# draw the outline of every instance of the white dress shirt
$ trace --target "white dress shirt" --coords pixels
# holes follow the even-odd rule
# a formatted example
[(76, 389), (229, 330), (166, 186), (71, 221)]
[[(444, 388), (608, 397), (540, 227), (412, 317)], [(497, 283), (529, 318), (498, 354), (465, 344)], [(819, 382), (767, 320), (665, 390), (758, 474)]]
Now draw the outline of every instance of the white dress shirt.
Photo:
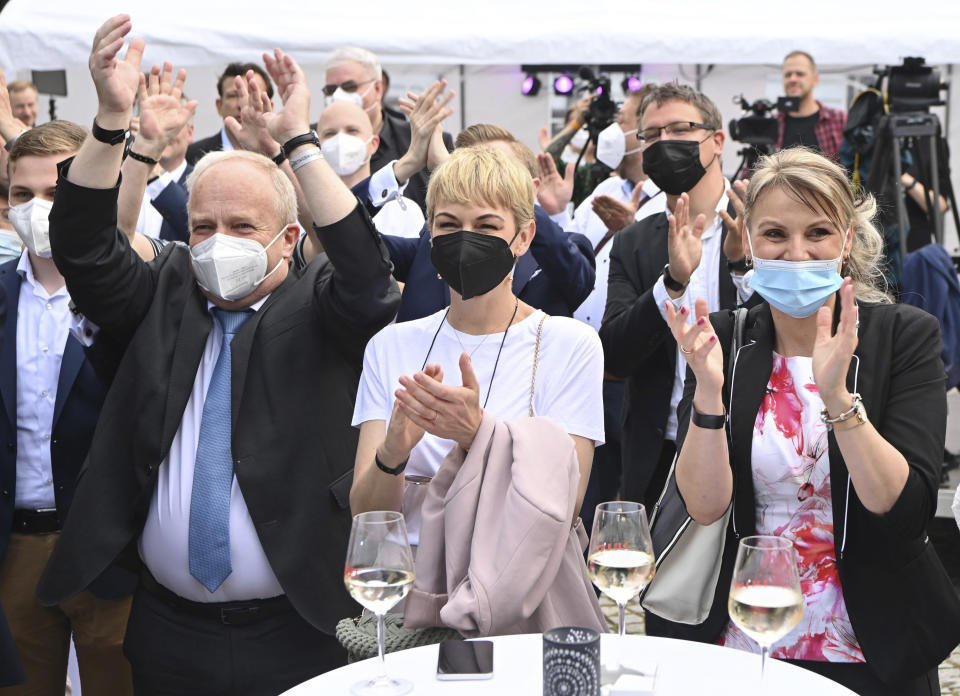
[[(622, 203), (628, 202), (634, 193), (634, 184), (618, 176), (612, 176), (599, 184), (590, 195), (580, 203), (571, 222), (563, 226), (566, 231), (584, 234), (595, 249), (608, 231), (607, 226), (592, 208), (592, 200), (599, 195), (607, 195)], [(610, 255), (614, 242), (610, 238), (596, 255), (596, 278), (594, 288), (590, 294), (573, 314), (575, 318), (592, 326), (595, 330), (599, 331), (606, 306)], [(641, 186), (643, 192), (641, 201), (646, 200), (638, 210), (635, 216), (636, 222), (656, 213), (664, 212), (667, 198), (651, 180), (647, 178)]]
[(372, 218), (376, 228), (382, 234), (412, 238), (419, 237), (425, 222), (424, 215), (418, 204), (402, 195), (410, 181), (401, 185), (397, 182), (393, 167), (395, 159), (372, 174), (369, 180), (368, 191), (372, 204), (381, 210)]
[(155, 239), (159, 238), (164, 218), (156, 208), (152, 205), (152, 201), (161, 194), (168, 184), (179, 181), (188, 164), (185, 159), (175, 170), (161, 174), (155, 181), (147, 184), (143, 198), (136, 228), (136, 232)]
[[(717, 213), (704, 232), (701, 238), (703, 246), (700, 262), (692, 274), (683, 294), (678, 299), (671, 299), (668, 294), (662, 276), (658, 278), (653, 289), (654, 298), (662, 317), (666, 320), (665, 304), (669, 299), (677, 310), (684, 306), (688, 308), (687, 323), (692, 325), (695, 321), (695, 301), (701, 298), (706, 299), (710, 312), (720, 311), (719, 267), (722, 244), (722, 220), (718, 213), (728, 207), (728, 198), (725, 192), (719, 200), (715, 209)], [(682, 397), (687, 365), (677, 343), (676, 367), (665, 439), (676, 440), (678, 425), (676, 409)], [(738, 298), (741, 303), (749, 299), (753, 291), (743, 285), (743, 276), (730, 274), (738, 293)]]
[(28, 252), (23, 250), (16, 270), (22, 278), (17, 307), (16, 353), (17, 357), (16, 403), (17, 427), (17, 445), (15, 509), (52, 509), (56, 508), (50, 448), (54, 413), (61, 363), (71, 324), (67, 289), (64, 285), (50, 296), (35, 278)]
[[(159, 468), (158, 479), (140, 541), (140, 555), (149, 570), (160, 583), (182, 597), (199, 602), (237, 601), (279, 596), (283, 591), (267, 559), (235, 477), (232, 484), (229, 519), (230, 548), (232, 572), (215, 592), (211, 593), (189, 572), (189, 524), (195, 461), (204, 402), (221, 347), (223, 332), (219, 323), (214, 321), (180, 425), (175, 435), (168, 455)], [(252, 305), (252, 310), (259, 310), (266, 298)], [(208, 308), (215, 306), (208, 302)]]
[(226, 152), (229, 151), (233, 151), (235, 148), (233, 144), (230, 140), (226, 131), (225, 125), (221, 129), (221, 141), (222, 151)]

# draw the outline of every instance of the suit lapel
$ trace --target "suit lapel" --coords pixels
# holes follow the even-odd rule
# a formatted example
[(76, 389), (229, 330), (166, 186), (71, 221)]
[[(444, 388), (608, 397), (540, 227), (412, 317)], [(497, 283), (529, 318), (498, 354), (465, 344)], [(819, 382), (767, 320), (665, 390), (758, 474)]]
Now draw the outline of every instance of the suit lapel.
[(10, 425), (15, 431), (16, 425), (17, 381), (16, 377), (17, 367), (17, 356), (16, 352), (17, 338), (17, 321), (19, 292), (21, 281), (20, 275), (15, 271), (15, 264), (0, 272), (0, 281), (6, 294), (6, 316), (4, 323), (2, 346), (0, 346), (0, 393)]
[(68, 335), (61, 362), (55, 406), (53, 417), (53, 427), (55, 428), (64, 406), (85, 359), (84, 348), (72, 335)]
[[(728, 233), (726, 225), (722, 222), (721, 233), (721, 244), (719, 256), (719, 269), (718, 273), (719, 283), (719, 300), (721, 309), (735, 309), (738, 305), (738, 299), (736, 287), (732, 280), (730, 271), (727, 265), (728, 260), (723, 250), (723, 245)], [(736, 213), (732, 203), (728, 203), (727, 211), (730, 215), (735, 217)]]
[(514, 295), (519, 296), (523, 289), (530, 280), (533, 274), (538, 268), (537, 261), (533, 258), (533, 254), (529, 250), (519, 258), (513, 273), (512, 287)]
[(162, 441), (164, 448), (171, 442), (182, 420), (185, 406), (192, 390), (208, 336), (212, 327), (212, 318), (206, 307), (206, 299), (194, 284), (194, 289), (184, 306), (182, 321), (177, 335), (171, 367), (162, 432)]

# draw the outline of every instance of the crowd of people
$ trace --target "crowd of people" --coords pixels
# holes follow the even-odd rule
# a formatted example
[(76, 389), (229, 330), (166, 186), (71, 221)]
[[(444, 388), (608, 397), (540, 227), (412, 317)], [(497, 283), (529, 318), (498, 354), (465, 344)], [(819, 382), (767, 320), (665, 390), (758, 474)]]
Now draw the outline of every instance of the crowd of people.
[[(946, 382), (939, 323), (930, 314), (894, 300), (884, 275), (885, 247), (872, 196), (854, 187), (839, 162), (845, 115), (816, 101), (817, 64), (798, 50), (782, 62), (784, 90), (799, 110), (780, 114), (777, 149), (732, 186), (721, 169), (725, 134), (719, 110), (707, 95), (683, 83), (649, 84), (626, 95), (614, 122), (589, 141), (584, 128), (590, 99), (574, 102), (559, 134), (542, 133), (539, 154), (497, 124), (471, 124), (454, 138), (442, 130), (454, 95), (443, 80), (387, 109), (385, 76), (374, 53), (348, 46), (329, 54), (320, 112), (294, 57), (277, 48), (259, 63), (230, 64), (217, 83), (220, 132), (195, 140), (185, 71), (166, 63), (147, 68), (129, 16), (118, 14), (98, 29), (88, 63), (99, 103), (90, 130), (63, 120), (37, 125), (37, 91), (29, 83), (0, 81), (1, 180), (8, 201), (0, 226), (0, 399), (3, 407), (0, 494), (0, 692), (15, 694), (62, 694), (71, 639), (76, 646), (82, 689), (91, 694), (275, 694), (346, 662), (334, 626), (359, 611), (342, 582), (352, 515), (372, 510), (401, 510), (423, 574), (443, 580), (444, 530), (473, 542), (455, 550), (471, 577), (445, 589), (453, 597), (479, 593), (498, 607), (494, 620), (460, 600), (436, 616), (465, 635), (539, 631), (560, 625), (605, 626), (581, 556), (596, 503), (620, 497), (654, 507), (672, 465), (689, 514), (706, 525), (733, 509), (714, 606), (705, 624), (689, 628), (648, 613), (647, 633), (757, 649), (725, 614), (736, 539), (754, 533), (786, 537), (795, 544), (805, 607), (803, 619), (773, 654), (867, 694), (939, 694), (937, 666), (960, 640), (960, 601), (925, 532), (936, 506), (946, 427)], [(476, 483), (510, 490), (490, 511), (457, 497), (420, 515), (432, 479), (447, 487), (459, 472), (484, 472)], [(574, 169), (581, 154), (611, 170), (597, 183)], [(729, 356), (735, 309), (747, 308), (744, 343)], [(409, 609), (423, 620), (423, 588), (415, 585)], [(572, 545), (576, 563), (559, 560)]]

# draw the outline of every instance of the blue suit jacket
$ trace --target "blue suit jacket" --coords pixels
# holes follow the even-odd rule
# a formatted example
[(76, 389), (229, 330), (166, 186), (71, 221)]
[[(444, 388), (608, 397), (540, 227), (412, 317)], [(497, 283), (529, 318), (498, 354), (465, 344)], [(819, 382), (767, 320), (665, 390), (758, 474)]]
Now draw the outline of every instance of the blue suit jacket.
[(152, 200), (152, 205), (164, 218), (160, 232), (160, 239), (171, 241), (180, 241), (188, 243), (189, 235), (187, 209), (188, 195), (185, 185), (186, 178), (193, 170), (193, 166), (188, 164), (178, 181), (169, 183), (160, 194)]
[[(554, 222), (538, 204), (535, 208), (536, 233), (528, 251), (518, 259), (513, 280), (513, 293), (526, 303), (551, 315), (571, 316), (593, 289), (595, 280), (595, 260), (592, 246), (586, 237), (578, 233), (567, 233)], [(450, 298), (448, 285), (440, 278), (430, 258), (431, 247), (429, 229), (425, 226), (418, 239), (381, 235), (394, 263), (393, 275), (400, 282), (406, 283), (396, 321), (406, 321), (427, 316), (449, 305)]]

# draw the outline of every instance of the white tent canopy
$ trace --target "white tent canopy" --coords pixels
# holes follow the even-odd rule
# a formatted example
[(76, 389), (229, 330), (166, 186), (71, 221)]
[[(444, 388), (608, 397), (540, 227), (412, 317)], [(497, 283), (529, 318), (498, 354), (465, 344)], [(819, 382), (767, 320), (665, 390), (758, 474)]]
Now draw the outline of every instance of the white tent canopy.
[(960, 3), (926, 0), (905, 5), (901, 0), (878, 0), (871, 4), (816, 0), (790, 3), (747, 1), (733, 3), (697, 0), (682, 2), (600, 2), (489, 0), (478, 4), (435, 0), (294, 3), (236, 0), (228, 4), (178, 0), (125, 3), (108, 1), (12, 0), (0, 14), (0, 65), (6, 72), (15, 68), (56, 69), (86, 64), (94, 31), (108, 17), (121, 11), (133, 15), (134, 34), (147, 40), (146, 63), (167, 59), (178, 65), (204, 65), (256, 59), (264, 49), (281, 46), (305, 65), (321, 63), (333, 47), (351, 43), (372, 49), (385, 64), (486, 64), (655, 63), (778, 64), (786, 52), (802, 46), (822, 64), (894, 64), (907, 55), (923, 55), (929, 63), (960, 63)]

